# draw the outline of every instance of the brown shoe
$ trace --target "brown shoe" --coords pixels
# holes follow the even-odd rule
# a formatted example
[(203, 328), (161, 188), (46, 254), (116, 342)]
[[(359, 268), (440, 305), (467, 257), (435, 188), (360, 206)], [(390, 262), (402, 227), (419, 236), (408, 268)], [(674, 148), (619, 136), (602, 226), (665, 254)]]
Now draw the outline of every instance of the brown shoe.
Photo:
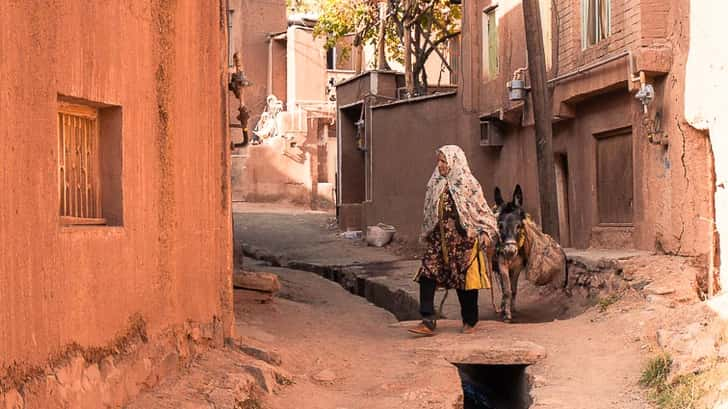
[(471, 334), (475, 333), (475, 326), (471, 326), (467, 324), (464, 324), (462, 329), (462, 333), (465, 334)]
[(425, 336), (430, 336), (434, 335), (435, 326), (434, 322), (428, 322), (422, 321), (419, 325), (413, 328), (408, 328), (408, 332), (418, 335)]

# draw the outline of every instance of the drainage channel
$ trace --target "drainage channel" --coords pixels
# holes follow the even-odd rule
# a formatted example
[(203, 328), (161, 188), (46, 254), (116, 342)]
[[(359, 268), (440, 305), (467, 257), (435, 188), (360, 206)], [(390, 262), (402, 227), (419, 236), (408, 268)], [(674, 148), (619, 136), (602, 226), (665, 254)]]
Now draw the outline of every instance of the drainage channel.
[(419, 319), (419, 303), (417, 297), (391, 285), (385, 275), (373, 275), (371, 271), (385, 270), (397, 262), (374, 263), (339, 266), (324, 265), (285, 259), (272, 254), (264, 250), (243, 244), (242, 252), (245, 256), (270, 263), (273, 267), (281, 267), (310, 272), (337, 283), (352, 294), (362, 297), (373, 304), (390, 312), (400, 321), (414, 320)]
[(433, 348), (423, 348), (422, 350), (437, 354), (455, 366), (459, 372), (463, 394), (463, 409), (526, 409), (532, 406), (530, 377), (526, 370), (528, 366), (538, 363), (546, 357), (546, 349), (531, 342), (488, 339), (484, 338), (461, 343)]
[(525, 370), (528, 365), (490, 365), (468, 364), (456, 364), (461, 381), (463, 392), (463, 409), (526, 409), (531, 407), (532, 401), (530, 394), (530, 384)]

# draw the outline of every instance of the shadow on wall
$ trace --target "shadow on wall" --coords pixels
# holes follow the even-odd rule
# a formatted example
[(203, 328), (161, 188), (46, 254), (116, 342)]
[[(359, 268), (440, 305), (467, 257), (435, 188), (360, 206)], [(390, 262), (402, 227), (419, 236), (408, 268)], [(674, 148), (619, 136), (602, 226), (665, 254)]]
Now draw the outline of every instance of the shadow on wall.
[(233, 200), (243, 202), (292, 204), (304, 206), (314, 209), (332, 209), (335, 202), (334, 187), (327, 172), (320, 172), (322, 156), (327, 162), (325, 151), (321, 156), (317, 144), (308, 144), (298, 149), (285, 149), (282, 139), (273, 143), (247, 147), (244, 154), (233, 158)]

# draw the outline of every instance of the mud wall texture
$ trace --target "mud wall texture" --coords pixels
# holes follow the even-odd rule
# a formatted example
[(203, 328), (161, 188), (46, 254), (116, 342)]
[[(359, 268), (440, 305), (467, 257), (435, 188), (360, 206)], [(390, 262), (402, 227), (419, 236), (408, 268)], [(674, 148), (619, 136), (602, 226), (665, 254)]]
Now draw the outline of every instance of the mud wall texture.
[[(230, 161), (224, 102), (226, 80), (226, 27), (224, 2), (153, 1), (134, 0), (122, 2), (1, 2), (0, 7), (0, 88), (4, 90), (0, 95), (0, 160), (2, 164), (0, 209), (0, 376), (5, 376), (7, 367), (42, 367), (47, 360), (73, 344), (81, 348), (104, 347), (129, 330), (129, 317), (138, 316), (145, 321), (149, 338), (189, 320), (204, 323), (220, 320), (225, 337), (233, 332), (231, 265)], [(65, 226), (60, 223), (58, 108), (59, 95), (121, 108), (121, 164), (120, 183), (123, 194), (123, 222), (118, 226)]]
[[(728, 84), (725, 80), (728, 69), (728, 50), (724, 47), (714, 47), (728, 37), (728, 28), (720, 17), (728, 11), (728, 4), (691, 0), (690, 5), (690, 45), (686, 64), (685, 95), (685, 115), (691, 126), (708, 133), (713, 156), (714, 173), (712, 183), (714, 191), (715, 221), (715, 234), (713, 243), (719, 256), (714, 259), (712, 264), (720, 276), (720, 282), (724, 292), (728, 285), (728, 268), (719, 262), (728, 260), (728, 222), (728, 143), (728, 121), (726, 114), (728, 107), (726, 96), (728, 92)], [(705, 185), (710, 181), (702, 180), (698, 183)], [(706, 165), (710, 165), (710, 161), (706, 161)]]
[(327, 76), (326, 53), (323, 39), (314, 39), (311, 29), (295, 26), (290, 26), (287, 31), (287, 87), (286, 106), (289, 110), (293, 110), (297, 103), (326, 101), (326, 86)]

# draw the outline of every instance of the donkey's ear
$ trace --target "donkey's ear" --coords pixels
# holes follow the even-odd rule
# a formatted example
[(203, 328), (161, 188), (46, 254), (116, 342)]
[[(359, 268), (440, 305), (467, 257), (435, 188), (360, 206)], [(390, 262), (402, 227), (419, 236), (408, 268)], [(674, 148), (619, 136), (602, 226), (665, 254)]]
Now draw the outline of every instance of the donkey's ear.
[(500, 207), (501, 206), (504, 204), (504, 201), (502, 197), (501, 190), (498, 188), (500, 187), (496, 187), (494, 191), (495, 204)]
[(513, 196), (513, 204), (516, 206), (521, 207), (523, 204), (523, 193), (520, 184), (517, 184), (514, 191)]

